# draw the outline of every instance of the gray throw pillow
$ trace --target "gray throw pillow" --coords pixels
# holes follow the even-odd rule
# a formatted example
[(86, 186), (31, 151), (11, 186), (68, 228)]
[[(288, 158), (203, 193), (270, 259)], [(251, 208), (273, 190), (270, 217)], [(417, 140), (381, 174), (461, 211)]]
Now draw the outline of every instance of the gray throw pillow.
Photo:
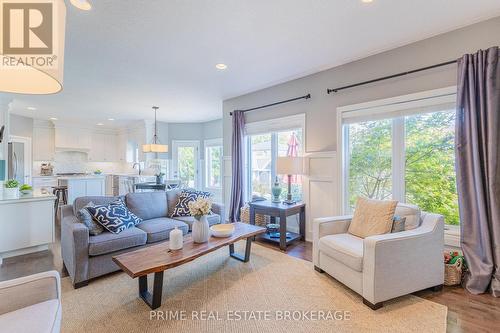
[(77, 217), (79, 221), (80, 222), (84, 224), (89, 229), (89, 233), (91, 236), (95, 236), (100, 234), (104, 231), (104, 227), (102, 226), (94, 220), (92, 216), (88, 210), (87, 207), (93, 207), (96, 205), (92, 202), (89, 202), (89, 203), (78, 211), (77, 212)]
[(391, 233), (401, 232), (405, 230), (406, 218), (407, 217), (402, 217), (398, 215), (395, 215), (393, 219), (393, 223)]

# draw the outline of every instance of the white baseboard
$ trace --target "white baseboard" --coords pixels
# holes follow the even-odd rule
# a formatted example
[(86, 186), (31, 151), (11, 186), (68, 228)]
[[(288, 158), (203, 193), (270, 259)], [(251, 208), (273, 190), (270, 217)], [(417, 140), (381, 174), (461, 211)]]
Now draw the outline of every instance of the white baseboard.
[(6, 252), (0, 253), (0, 266), (3, 261), (3, 259), (33, 253), (38, 252), (45, 251), (49, 249), (49, 245), (47, 244), (45, 245), (40, 245), (13, 251)]

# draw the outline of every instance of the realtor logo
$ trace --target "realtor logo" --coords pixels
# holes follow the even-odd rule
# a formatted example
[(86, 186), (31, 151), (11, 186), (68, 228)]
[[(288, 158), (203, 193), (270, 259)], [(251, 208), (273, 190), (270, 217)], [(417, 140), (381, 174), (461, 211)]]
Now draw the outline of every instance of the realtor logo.
[(47, 3), (21, 3), (13, 1), (3, 1), (2, 5), (3, 13), (2, 17), (3, 25), (2, 47), (4, 55), (30, 55), (35, 54), (40, 55), (53, 54), (53, 4), (49, 2)]

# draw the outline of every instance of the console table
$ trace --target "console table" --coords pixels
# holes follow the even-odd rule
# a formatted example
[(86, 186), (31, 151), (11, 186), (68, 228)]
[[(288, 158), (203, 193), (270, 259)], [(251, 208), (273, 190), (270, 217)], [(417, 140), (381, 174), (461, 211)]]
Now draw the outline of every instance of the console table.
[[(249, 202), (250, 210), (250, 215), (249, 219), (250, 224), (255, 224), (255, 214), (269, 215), (271, 219), (271, 223), (275, 223), (276, 217), (280, 218), (280, 238), (273, 238), (267, 233), (261, 235), (260, 237), (273, 242), (279, 243), (279, 246), (282, 251), (286, 251), (287, 245), (292, 242), (298, 239), (305, 240), (305, 203), (299, 202), (290, 205), (281, 203), (274, 203), (271, 201), (266, 200), (266, 201)], [(287, 217), (298, 214), (299, 214), (299, 233), (287, 232)]]

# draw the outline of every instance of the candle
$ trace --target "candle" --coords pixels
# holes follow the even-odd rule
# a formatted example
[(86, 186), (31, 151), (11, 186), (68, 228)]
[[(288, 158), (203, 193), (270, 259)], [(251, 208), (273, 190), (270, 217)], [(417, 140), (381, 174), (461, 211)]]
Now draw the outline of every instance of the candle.
[(183, 235), (182, 231), (175, 227), (175, 229), (171, 230), (169, 234), (169, 249), (172, 250), (178, 250), (182, 248), (183, 246)]

